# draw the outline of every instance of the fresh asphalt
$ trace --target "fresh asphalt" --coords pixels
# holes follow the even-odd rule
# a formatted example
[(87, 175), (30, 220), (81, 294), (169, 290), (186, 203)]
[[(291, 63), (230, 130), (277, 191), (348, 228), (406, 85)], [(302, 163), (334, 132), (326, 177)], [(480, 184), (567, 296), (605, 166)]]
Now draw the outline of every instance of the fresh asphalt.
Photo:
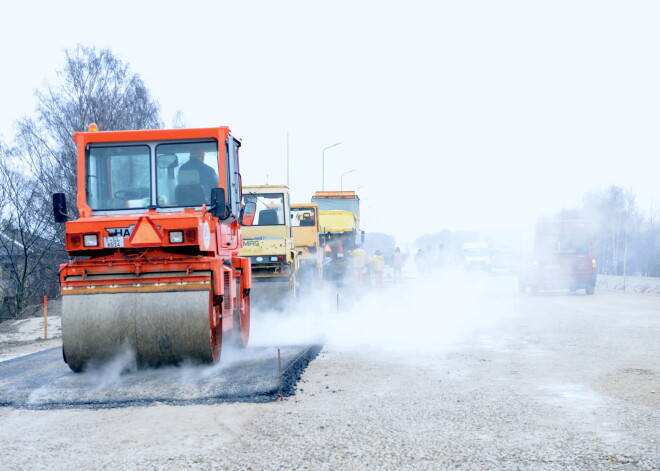
[[(268, 402), (295, 394), (296, 385), (307, 365), (314, 359), (321, 349), (321, 345), (303, 346), (269, 347), (252, 347), (236, 352), (223, 353), (223, 357), (219, 365), (200, 365), (184, 364), (176, 366), (137, 370), (128, 368), (120, 359), (80, 373), (73, 373), (63, 361), (61, 347), (53, 348), (0, 363), (0, 406), (31, 409), (90, 408), (94, 409), (149, 405), (156, 403), (177, 405), (234, 402)], [(278, 348), (281, 356), (281, 368), (278, 361)]]

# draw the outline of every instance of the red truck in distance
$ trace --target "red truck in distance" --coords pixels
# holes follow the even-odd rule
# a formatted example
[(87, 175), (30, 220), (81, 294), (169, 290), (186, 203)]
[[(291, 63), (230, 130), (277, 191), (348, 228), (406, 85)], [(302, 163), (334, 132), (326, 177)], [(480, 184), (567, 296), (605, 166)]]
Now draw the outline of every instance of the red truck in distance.
[(544, 290), (568, 289), (572, 292), (584, 289), (587, 295), (593, 295), (597, 276), (597, 264), (591, 231), (587, 221), (578, 220), (540, 221), (536, 226), (532, 237), (523, 242), (522, 256), (518, 276), (519, 291), (524, 292), (528, 289), (533, 293)]

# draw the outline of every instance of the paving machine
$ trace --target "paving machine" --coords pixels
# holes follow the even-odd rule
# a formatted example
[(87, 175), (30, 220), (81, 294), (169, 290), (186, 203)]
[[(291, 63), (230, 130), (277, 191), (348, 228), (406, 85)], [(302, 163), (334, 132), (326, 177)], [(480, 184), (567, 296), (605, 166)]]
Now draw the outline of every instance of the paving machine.
[(364, 231), (360, 231), (360, 221), (359, 198), (354, 191), (317, 191), (311, 201), (318, 206), (319, 214), (320, 238), (324, 253), (323, 275), (326, 280), (340, 281), (344, 278), (351, 266), (351, 251), (364, 242)]
[(244, 186), (243, 191), (243, 201), (246, 208), (242, 222), (243, 244), (240, 256), (249, 258), (251, 262), (253, 283), (255, 290), (253, 298), (257, 303), (270, 305), (277, 304), (296, 294), (297, 284), (298, 258), (295, 251), (290, 216), (288, 187), (281, 185), (261, 185), (259, 186)]
[(249, 338), (251, 273), (250, 259), (239, 256), (242, 240), (240, 225), (241, 191), (239, 168), (239, 143), (225, 126), (218, 128), (97, 132), (93, 124), (88, 131), (73, 134), (78, 153), (77, 176), (77, 207), (80, 218), (68, 222), (65, 196), (59, 192), (52, 197), (56, 222), (66, 222), (65, 246), (72, 260), (60, 267), (63, 355), (70, 368), (77, 373), (90, 364), (105, 361), (127, 350), (134, 354), (137, 365), (175, 364), (185, 360), (196, 362), (218, 362), (223, 343), (246, 347)]

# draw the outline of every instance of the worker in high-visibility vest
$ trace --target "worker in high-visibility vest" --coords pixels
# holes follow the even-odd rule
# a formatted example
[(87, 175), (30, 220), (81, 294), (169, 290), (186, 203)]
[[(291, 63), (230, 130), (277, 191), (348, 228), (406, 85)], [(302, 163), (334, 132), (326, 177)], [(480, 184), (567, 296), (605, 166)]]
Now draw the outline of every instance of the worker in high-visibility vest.
[(362, 247), (359, 246), (351, 252), (353, 260), (353, 265), (355, 273), (355, 280), (357, 286), (362, 286), (364, 282), (364, 273), (367, 262), (367, 257), (366, 253)]
[(383, 282), (383, 276), (385, 264), (385, 260), (384, 257), (378, 249), (376, 251), (371, 261), (375, 279), (376, 286), (381, 286)]

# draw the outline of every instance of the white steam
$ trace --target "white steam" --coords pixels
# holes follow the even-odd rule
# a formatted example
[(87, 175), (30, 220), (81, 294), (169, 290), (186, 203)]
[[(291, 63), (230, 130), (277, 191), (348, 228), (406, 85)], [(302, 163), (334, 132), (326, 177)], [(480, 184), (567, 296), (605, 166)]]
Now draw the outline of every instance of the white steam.
[(486, 273), (464, 273), (460, 271), (445, 271), (419, 277), (409, 274), (400, 284), (386, 280), (382, 287), (365, 288), (357, 292), (351, 289), (329, 286), (301, 298), (294, 308), (287, 312), (253, 312), (250, 345), (302, 345), (312, 343), (322, 343), (350, 348), (366, 348), (390, 351), (425, 351), (441, 349), (462, 339), (467, 335), (511, 315), (513, 302), (513, 286), (511, 277), (500, 277), (493, 282)]
[(100, 362), (92, 362), (85, 367), (85, 372), (90, 385), (92, 385), (97, 389), (103, 389), (121, 382), (122, 378), (122, 374), (135, 371), (137, 369), (136, 354), (134, 350), (129, 345), (124, 345), (115, 355), (106, 361)]

